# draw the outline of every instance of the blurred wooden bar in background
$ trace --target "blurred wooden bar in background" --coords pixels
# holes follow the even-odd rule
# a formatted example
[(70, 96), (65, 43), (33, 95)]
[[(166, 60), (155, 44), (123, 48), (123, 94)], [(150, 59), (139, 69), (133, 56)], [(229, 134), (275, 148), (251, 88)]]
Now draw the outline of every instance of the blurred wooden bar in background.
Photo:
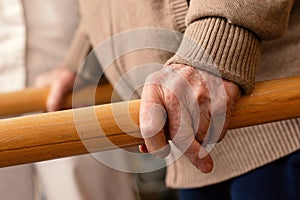
[[(24, 90), (0, 94), (0, 117), (20, 115), (21, 114), (36, 112), (46, 111), (46, 102), (48, 94), (49, 94), (50, 88), (29, 88)], [(85, 97), (91, 92), (95, 92), (95, 105), (103, 104), (111, 102), (111, 97), (113, 92), (113, 88), (109, 83), (96, 87), (98, 88), (86, 87), (75, 92), (69, 95), (66, 99), (64, 103), (63, 108), (67, 109), (72, 108), (72, 104), (73, 94), (75, 99), (76, 97), (76, 102), (85, 105), (86, 101)]]

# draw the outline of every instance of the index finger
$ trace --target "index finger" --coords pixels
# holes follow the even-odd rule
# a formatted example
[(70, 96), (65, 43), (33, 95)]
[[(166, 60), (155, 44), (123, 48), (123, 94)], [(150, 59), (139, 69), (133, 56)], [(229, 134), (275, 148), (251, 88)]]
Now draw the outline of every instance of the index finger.
[(159, 92), (159, 86), (154, 83), (147, 83), (143, 89), (141, 100), (140, 109), (140, 123), (141, 133), (144, 139), (146, 147), (148, 152), (156, 156), (161, 157), (165, 157), (169, 154), (170, 150), (166, 136), (163, 130), (166, 120), (166, 112), (164, 108), (163, 102), (161, 100)]

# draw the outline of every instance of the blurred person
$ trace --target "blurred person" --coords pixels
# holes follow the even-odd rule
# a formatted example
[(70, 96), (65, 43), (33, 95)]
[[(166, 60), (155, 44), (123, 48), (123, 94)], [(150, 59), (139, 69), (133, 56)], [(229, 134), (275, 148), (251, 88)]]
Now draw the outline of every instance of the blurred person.
[[(32, 87), (36, 75), (54, 68), (62, 58), (69, 44), (78, 23), (78, 17), (77, 2), (72, 0), (62, 1), (53, 0), (45, 2), (34, 0), (29, 0), (23, 1), (19, 0), (5, 1), (0, 0), (0, 22), (1, 26), (0, 31), (0, 71), (1, 92), (5, 92), (23, 89), (27, 87)], [(41, 198), (41, 194), (37, 187), (40, 181), (37, 181), (35, 167), (31, 164), (18, 166), (1, 169), (0, 174), (1, 179), (0, 186), (0, 190), (3, 199), (27, 199), (29, 200)], [(47, 173), (52, 174), (53, 178), (61, 178), (61, 176), (55, 176), (50, 169)], [(67, 6), (69, 7), (68, 12), (63, 9)]]
[[(77, 1), (71, 0), (51, 0), (47, 1), (33, 0), (14, 0), (8, 1), (0, 0), (0, 91), (5, 92), (24, 89), (22, 88), (35, 86), (35, 78), (40, 74), (58, 67), (68, 48), (78, 23), (79, 18), (78, 5)], [(132, 177), (115, 171), (101, 164), (91, 156), (88, 155), (57, 160), (0, 169), (0, 187), (1, 199), (10, 200), (17, 200), (22, 199), (26, 200), (41, 199), (53, 200), (70, 199), (74, 200), (113, 199), (118, 199), (122, 195), (128, 199), (136, 199), (136, 193), (133, 182), (131, 186)], [(120, 188), (118, 194), (114, 190), (115, 186)]]
[[(88, 3), (81, 1), (82, 17), (80, 34), (82, 40), (77, 40), (77, 44), (84, 44), (97, 50), (97, 46), (110, 37), (137, 28), (156, 27), (170, 29), (184, 33), (183, 39), (178, 42), (175, 38), (169, 45), (178, 47), (175, 55), (163, 51), (146, 49), (129, 53), (117, 59), (104, 73), (114, 87), (122, 76), (133, 70), (137, 66), (144, 66), (145, 70), (131, 76), (131, 79), (124, 83), (124, 88), (116, 88), (120, 94), (128, 92), (125, 88), (135, 88), (135, 82), (146, 81), (146, 86), (141, 90), (133, 91), (133, 98), (141, 98), (140, 120), (142, 133), (146, 143), (140, 150), (160, 156), (169, 154), (168, 137), (185, 155), (168, 167), (166, 182), (169, 187), (180, 189), (181, 199), (205, 199), (232, 198), (236, 199), (299, 198), (298, 170), (300, 141), (299, 135), (299, 118), (235, 130), (225, 136), (235, 104), (243, 94), (250, 94), (254, 87), (255, 75), (261, 63), (257, 80), (263, 80), (300, 74), (299, 61), (299, 3), (291, 0), (267, 1), (192, 0), (152, 1), (108, 1), (95, 0)], [(49, 111), (58, 109), (66, 94), (71, 91), (78, 65), (65, 65), (64, 73), (60, 74), (52, 88), (47, 104)], [(209, 106), (213, 100), (218, 102), (217, 108), (227, 107), (225, 115), (225, 123), (219, 139), (211, 128), (211, 115)], [(127, 41), (120, 47), (114, 39), (106, 50), (111, 55), (116, 55), (128, 46), (135, 44)], [(201, 145), (208, 138), (221, 140), (209, 154)], [(209, 96), (208, 85), (219, 86), (224, 89), (225, 95)], [(67, 61), (76, 60), (76, 55), (87, 55), (88, 51), (82, 51), (83, 48), (73, 48)], [(161, 122), (165, 121), (166, 113), (168, 117), (167, 125), (168, 135), (157, 133), (157, 127), (163, 128)], [(161, 70), (154, 67), (150, 70), (145, 66), (150, 63), (165, 63)], [(88, 66), (79, 72), (82, 77), (89, 71)], [(154, 43), (157, 38), (146, 36), (144, 39)], [(219, 187), (219, 183), (227, 180), (233, 181)], [(179, 99), (174, 96), (170, 90), (178, 91)], [(287, 30), (290, 17), (289, 32), (283, 37)], [(184, 103), (182, 108), (177, 102)], [(101, 54), (97, 57), (101, 61)], [(167, 90), (161, 86), (168, 86)], [(198, 109), (202, 111), (200, 116)]]

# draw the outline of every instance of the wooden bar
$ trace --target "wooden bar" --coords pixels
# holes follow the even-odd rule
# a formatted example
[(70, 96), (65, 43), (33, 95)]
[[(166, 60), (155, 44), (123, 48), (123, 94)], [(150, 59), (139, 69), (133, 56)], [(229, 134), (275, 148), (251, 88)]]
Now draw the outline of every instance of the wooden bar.
[(261, 124), (276, 121), (293, 118), (300, 117), (300, 76), (296, 76), (292, 77), (268, 81), (257, 83), (254, 92), (250, 96), (246, 96), (241, 99), (236, 106), (230, 129)]
[[(25, 113), (46, 111), (46, 102), (50, 89), (51, 88), (29, 88), (24, 90), (7, 93), (0, 94), (0, 117), (13, 116), (19, 115)], [(111, 103), (111, 96), (113, 91), (113, 87), (109, 84), (104, 84), (96, 88), (95, 99), (95, 105), (100, 104)], [(83, 105), (88, 102), (84, 98), (90, 91), (94, 92), (91, 87), (85, 87), (85, 88), (75, 92), (67, 97), (62, 108), (67, 109), (72, 108), (72, 96), (74, 93), (77, 102)]]
[[(128, 102), (116, 103), (84, 108), (29, 116), (0, 120), (0, 167), (16, 165), (77, 155), (106, 150), (116, 148), (116, 146), (125, 147), (138, 145), (143, 143), (143, 139), (140, 138), (138, 123), (140, 100), (136, 100)], [(300, 117), (300, 77), (292, 77), (283, 79), (257, 83), (256, 88), (250, 96), (246, 96), (241, 99), (236, 107), (230, 128), (232, 129), (280, 120)], [(98, 123), (102, 128), (102, 132), (97, 127)], [(79, 130), (77, 134), (78, 125), (82, 126)], [(87, 145), (89, 150), (87, 151), (85, 145)], [(116, 119), (121, 126), (117, 124)]]

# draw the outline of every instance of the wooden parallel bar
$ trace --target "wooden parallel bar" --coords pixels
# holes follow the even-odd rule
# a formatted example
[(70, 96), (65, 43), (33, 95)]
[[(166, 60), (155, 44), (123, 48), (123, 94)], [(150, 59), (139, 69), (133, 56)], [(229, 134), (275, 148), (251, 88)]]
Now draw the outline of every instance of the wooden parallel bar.
[[(35, 112), (46, 111), (46, 100), (50, 90), (50, 88), (29, 88), (24, 90), (0, 94), (0, 117), (20, 115), (21, 114)], [(95, 105), (100, 104), (111, 103), (111, 96), (113, 91), (113, 87), (109, 84), (104, 84), (96, 88), (95, 97)], [(80, 97), (86, 97), (91, 91), (94, 92), (91, 87), (87, 87), (74, 93), (74, 97), (79, 104), (85, 105), (85, 99)], [(67, 109), (72, 108), (72, 95), (69, 95), (66, 99), (64, 103), (63, 108)]]
[(250, 96), (246, 96), (241, 99), (236, 106), (230, 129), (261, 124), (271, 122), (287, 119), (295, 118), (300, 116), (300, 76), (296, 76), (294, 77), (284, 78), (280, 79), (262, 82), (257, 83), (254, 92)]
[[(65, 157), (78, 155), (111, 149), (117, 146), (124, 147), (133, 146), (144, 143), (139, 136), (138, 118), (140, 101), (135, 100), (127, 102), (108, 104), (97, 106), (71, 110), (0, 120), (0, 167), (10, 166)], [(250, 96), (246, 96), (241, 99), (237, 105), (230, 127), (231, 129), (292, 118), (300, 117), (300, 76), (257, 83), (256, 88)], [(98, 124), (102, 127), (102, 131), (96, 128)], [(116, 119), (123, 126), (121, 127), (117, 124)], [(79, 130), (77, 134), (78, 125), (82, 126)], [(126, 133), (132, 134), (138, 137), (134, 137)], [(88, 152), (85, 145), (88, 145)]]

